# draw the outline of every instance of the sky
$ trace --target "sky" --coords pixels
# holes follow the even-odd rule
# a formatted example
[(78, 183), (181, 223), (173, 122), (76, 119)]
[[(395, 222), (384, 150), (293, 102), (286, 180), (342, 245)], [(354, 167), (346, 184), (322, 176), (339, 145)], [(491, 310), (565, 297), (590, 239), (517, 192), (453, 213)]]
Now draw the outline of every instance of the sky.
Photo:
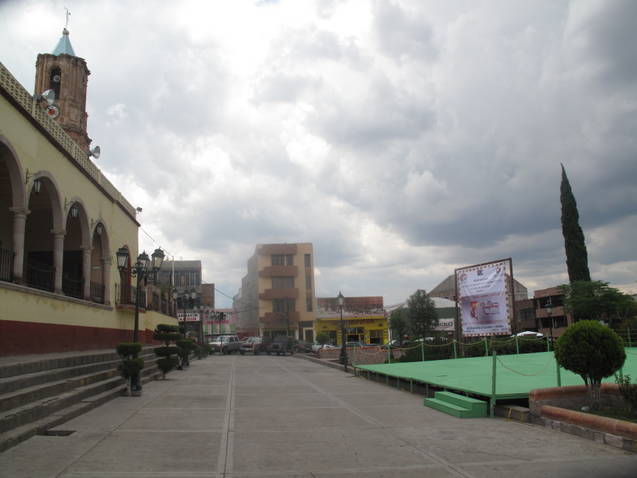
[(246, 262), (260, 243), (313, 242), (315, 255), (317, 297), (383, 295), (386, 305), (402, 302), (417, 289), (430, 290), (459, 267), (511, 257), (515, 278), (532, 291), (567, 282), (559, 199), (560, 163), (564, 164), (575, 195), (586, 240), (592, 278), (637, 293), (637, 2), (631, 0), (438, 1), (434, 0), (126, 1), (112, 0), (16, 1), (0, 1), (0, 60), (29, 91), (33, 90), (37, 53), (51, 53), (60, 37), (68, 7), (70, 39), (77, 56), (86, 59), (90, 71), (87, 106), (89, 135), (103, 152), (96, 164), (133, 205), (141, 208), (140, 248), (150, 252), (160, 245), (175, 260), (202, 260), (204, 281), (216, 283), (218, 306), (228, 306), (247, 270)]

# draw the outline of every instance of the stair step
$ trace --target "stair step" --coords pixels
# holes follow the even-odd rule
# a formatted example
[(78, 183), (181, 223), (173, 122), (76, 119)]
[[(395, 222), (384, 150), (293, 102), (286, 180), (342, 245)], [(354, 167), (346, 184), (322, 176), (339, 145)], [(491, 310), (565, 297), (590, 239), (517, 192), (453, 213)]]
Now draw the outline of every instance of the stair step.
[(439, 399), (433, 398), (424, 398), (424, 405), (426, 406), (459, 418), (467, 418), (472, 417), (472, 412), (470, 409), (466, 408), (456, 405), (450, 403)]
[[(90, 397), (119, 386), (125, 386), (125, 380), (115, 371), (111, 371), (112, 377), (105, 379), (99, 381), (78, 386), (54, 396), (47, 397), (42, 399), (31, 402), (4, 412), (0, 413), (0, 432), (4, 432), (11, 429), (37, 420)], [(159, 372), (156, 366), (142, 369), (142, 380), (146, 377), (156, 377)]]
[(471, 410), (477, 414), (477, 416), (486, 416), (487, 412), (487, 405), (485, 401), (446, 391), (439, 391), (434, 393), (434, 398)]

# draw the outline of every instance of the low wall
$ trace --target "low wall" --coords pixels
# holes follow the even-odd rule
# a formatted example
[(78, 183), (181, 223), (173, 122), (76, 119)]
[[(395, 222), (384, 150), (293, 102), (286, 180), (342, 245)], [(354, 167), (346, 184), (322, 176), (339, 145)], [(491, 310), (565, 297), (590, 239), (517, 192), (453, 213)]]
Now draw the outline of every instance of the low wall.
[[(541, 389), (532, 390), (529, 394), (529, 407), (531, 411), (532, 421), (550, 428), (604, 443), (630, 451), (637, 452), (637, 423), (629, 422), (576, 411), (589, 404), (587, 387), (583, 385)], [(604, 383), (601, 387), (601, 406), (627, 407), (619, 392), (619, 388), (617, 384)]]
[[(388, 358), (388, 351), (379, 346), (373, 346), (356, 347), (347, 347), (348, 363), (353, 364), (358, 364), (362, 365), (369, 364), (380, 364), (385, 363)], [(329, 360), (336, 360), (340, 358), (341, 348), (331, 348), (329, 349), (320, 349), (318, 353), (319, 358)], [(396, 359), (403, 355), (401, 350), (392, 350), (392, 360)]]
[[(579, 385), (575, 386), (569, 386), (548, 388), (532, 390), (529, 394), (529, 407), (533, 415), (539, 416), (541, 407), (547, 405), (573, 410), (579, 410), (584, 406), (589, 405), (588, 393), (585, 385)], [(617, 384), (607, 383), (602, 383), (600, 390), (600, 402), (603, 407), (625, 407), (626, 405), (621, 395)]]

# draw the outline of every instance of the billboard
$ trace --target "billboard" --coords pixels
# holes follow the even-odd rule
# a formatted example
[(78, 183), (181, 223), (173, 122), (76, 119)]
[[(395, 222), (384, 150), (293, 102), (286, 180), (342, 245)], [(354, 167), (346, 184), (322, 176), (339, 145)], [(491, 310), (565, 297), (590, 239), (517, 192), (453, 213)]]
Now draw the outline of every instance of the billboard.
[[(197, 322), (201, 319), (200, 318), (199, 314), (195, 312), (186, 312), (185, 318), (185, 322)], [(179, 322), (183, 322), (184, 320), (184, 313), (182, 312), (177, 312), (177, 318)]]
[(511, 326), (512, 312), (510, 288), (507, 283), (506, 267), (508, 262), (510, 267), (510, 259), (456, 269), (455, 273), (460, 320), (464, 336), (482, 336), (511, 334)]

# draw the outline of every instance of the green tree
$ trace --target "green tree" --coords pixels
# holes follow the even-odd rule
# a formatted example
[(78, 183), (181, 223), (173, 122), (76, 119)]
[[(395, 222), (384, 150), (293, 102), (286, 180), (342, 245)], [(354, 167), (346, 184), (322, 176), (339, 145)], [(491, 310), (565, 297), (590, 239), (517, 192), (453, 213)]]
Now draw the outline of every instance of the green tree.
[(635, 317), (637, 306), (634, 300), (630, 295), (623, 293), (617, 289), (609, 286), (607, 282), (599, 281), (577, 281), (561, 286), (565, 297), (565, 310), (578, 319), (597, 320), (603, 320), (615, 328), (621, 323)]
[(567, 269), (570, 282), (591, 280), (588, 265), (587, 251), (583, 232), (579, 224), (579, 216), (576, 201), (564, 168), (562, 164), (562, 174), (560, 190), (562, 231), (564, 239)]
[(438, 317), (433, 299), (429, 297), (425, 290), (418, 290), (411, 295), (407, 302), (407, 307), (409, 323), (409, 327), (413, 336), (420, 338), (424, 338), (430, 336), (435, 326), (438, 326)]
[(391, 312), (390, 317), (389, 326), (392, 332), (392, 337), (396, 337), (398, 340), (398, 346), (402, 347), (403, 338), (409, 330), (409, 323), (406, 316), (407, 312), (402, 306)]
[(559, 338), (555, 347), (555, 355), (559, 364), (565, 368), (581, 376), (587, 387), (591, 404), (591, 408), (596, 409), (599, 405), (601, 380), (614, 374), (623, 364), (626, 357), (622, 339), (612, 330), (596, 321), (590, 320), (584, 320), (571, 325)]
[(330, 340), (330, 335), (325, 332), (321, 332), (316, 336), (316, 340), (318, 344), (323, 345), (327, 344)]

